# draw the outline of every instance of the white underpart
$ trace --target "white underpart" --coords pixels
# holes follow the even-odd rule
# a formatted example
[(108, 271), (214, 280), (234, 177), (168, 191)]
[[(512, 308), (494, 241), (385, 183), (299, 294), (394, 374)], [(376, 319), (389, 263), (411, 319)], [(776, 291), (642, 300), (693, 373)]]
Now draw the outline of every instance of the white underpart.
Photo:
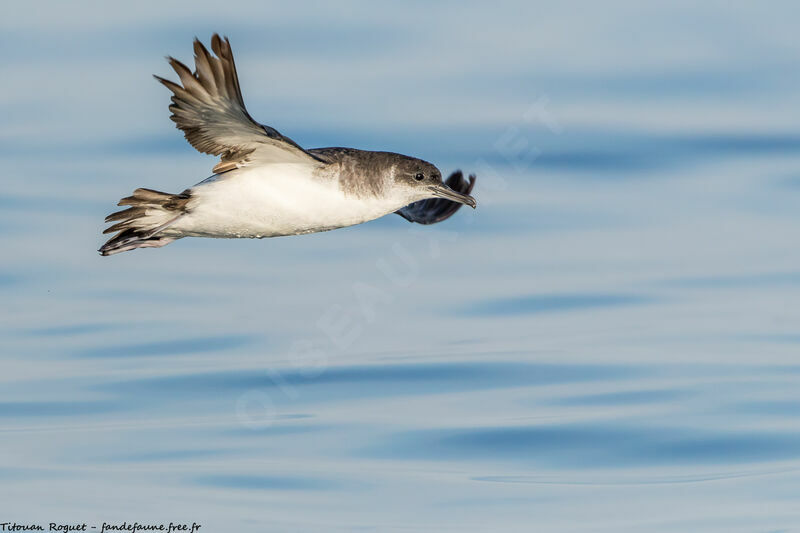
[(311, 174), (315, 167), (307, 164), (268, 164), (255, 167), (245, 167), (202, 182), (191, 189), (192, 199), (187, 206), (189, 212), (163, 231), (162, 235), (181, 237), (186, 236), (236, 238), (260, 238), (318, 232), (362, 223), (391, 213), (415, 200), (399, 190), (388, 197), (375, 198), (371, 197), (361, 198), (343, 193), (336, 179), (322, 179)]

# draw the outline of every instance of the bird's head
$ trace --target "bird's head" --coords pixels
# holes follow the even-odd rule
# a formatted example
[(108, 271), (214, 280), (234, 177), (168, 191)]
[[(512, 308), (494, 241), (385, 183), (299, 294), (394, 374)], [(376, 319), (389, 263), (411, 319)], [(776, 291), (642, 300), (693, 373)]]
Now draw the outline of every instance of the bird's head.
[(414, 201), (432, 198), (440, 198), (460, 203), (475, 208), (476, 200), (471, 196), (454, 190), (443, 182), (441, 173), (437, 167), (432, 164), (420, 159), (403, 156), (397, 160), (394, 166), (393, 178), (396, 186), (405, 189)]

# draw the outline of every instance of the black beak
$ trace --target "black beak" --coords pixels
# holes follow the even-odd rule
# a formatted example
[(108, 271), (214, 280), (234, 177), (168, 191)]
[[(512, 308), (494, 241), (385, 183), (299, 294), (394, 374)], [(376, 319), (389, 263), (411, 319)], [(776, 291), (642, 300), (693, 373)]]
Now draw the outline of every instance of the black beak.
[(434, 197), (441, 198), (467, 205), (474, 209), (477, 205), (476, 201), (472, 196), (455, 191), (443, 183), (430, 186), (430, 191)]

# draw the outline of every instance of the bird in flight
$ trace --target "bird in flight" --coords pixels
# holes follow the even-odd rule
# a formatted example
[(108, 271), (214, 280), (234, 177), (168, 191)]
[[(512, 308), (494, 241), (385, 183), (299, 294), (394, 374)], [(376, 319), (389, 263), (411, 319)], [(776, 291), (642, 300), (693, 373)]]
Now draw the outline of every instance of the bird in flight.
[(212, 55), (198, 39), (194, 41), (195, 73), (175, 58), (167, 58), (180, 79), (178, 83), (156, 76), (172, 93), (171, 118), (197, 151), (221, 157), (210, 177), (176, 195), (140, 187), (117, 204), (128, 208), (109, 215), (105, 222), (116, 222), (103, 233), (117, 233), (98, 250), (103, 257), (139, 248), (161, 247), (183, 237), (262, 238), (313, 233), (359, 224), (394, 212), (412, 223), (431, 224), (450, 218), (463, 204), (476, 208), (476, 201), (470, 194), (475, 182), (474, 174), (467, 180), (460, 171), (455, 171), (443, 182), (441, 172), (431, 163), (401, 154), (336, 147), (305, 149), (273, 128), (254, 121), (245, 108), (229, 40), (214, 33), (211, 42)]

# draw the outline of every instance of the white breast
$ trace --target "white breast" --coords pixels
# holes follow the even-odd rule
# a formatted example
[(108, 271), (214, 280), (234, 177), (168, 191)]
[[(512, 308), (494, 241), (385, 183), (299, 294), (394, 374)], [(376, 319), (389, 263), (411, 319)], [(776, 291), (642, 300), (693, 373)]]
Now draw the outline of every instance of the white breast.
[(312, 174), (314, 167), (302, 164), (273, 164), (249, 168), (245, 167), (201, 183), (191, 189), (192, 199), (188, 205), (190, 213), (171, 227), (171, 232), (183, 236), (222, 237), (270, 237), (323, 231), (357, 224), (374, 219), (397, 210), (408, 203), (404, 198), (360, 198), (343, 193), (335, 179), (320, 179)]

